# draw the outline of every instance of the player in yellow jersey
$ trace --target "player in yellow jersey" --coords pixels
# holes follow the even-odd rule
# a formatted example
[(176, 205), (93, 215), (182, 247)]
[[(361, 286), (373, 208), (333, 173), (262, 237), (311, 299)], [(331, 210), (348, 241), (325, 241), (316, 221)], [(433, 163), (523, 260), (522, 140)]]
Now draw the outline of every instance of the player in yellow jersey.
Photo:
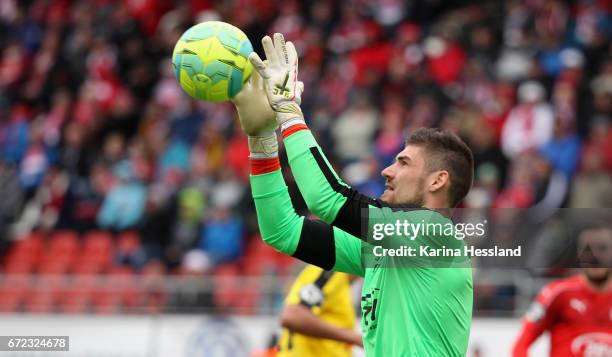
[(326, 271), (314, 266), (309, 265), (302, 271), (293, 284), (285, 301), (285, 306), (281, 315), (281, 323), (283, 330), (280, 340), (280, 349), (277, 357), (350, 357), (352, 353), (352, 345), (363, 346), (361, 335), (354, 330), (356, 321), (352, 300), (351, 283), (357, 278), (344, 273)]

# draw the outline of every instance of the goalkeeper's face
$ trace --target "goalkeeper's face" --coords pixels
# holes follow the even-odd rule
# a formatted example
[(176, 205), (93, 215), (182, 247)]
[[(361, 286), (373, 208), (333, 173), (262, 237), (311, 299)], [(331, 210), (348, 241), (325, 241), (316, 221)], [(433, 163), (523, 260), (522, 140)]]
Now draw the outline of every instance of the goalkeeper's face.
[(385, 190), (379, 199), (385, 202), (395, 204), (412, 204), (420, 206), (424, 205), (425, 186), (426, 178), (428, 175), (422, 148), (418, 146), (408, 145), (405, 149), (398, 154), (394, 163), (383, 170), (381, 173), (386, 179)]

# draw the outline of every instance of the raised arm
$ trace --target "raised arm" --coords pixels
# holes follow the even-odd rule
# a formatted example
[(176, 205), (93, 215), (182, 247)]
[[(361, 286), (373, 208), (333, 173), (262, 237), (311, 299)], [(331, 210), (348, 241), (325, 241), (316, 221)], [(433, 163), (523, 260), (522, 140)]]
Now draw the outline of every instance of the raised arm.
[(255, 166), (259, 164), (263, 164), (263, 160), (254, 165), (253, 175), (251, 177), (252, 192), (255, 203), (260, 231), (264, 241), (279, 251), (326, 270), (341, 271), (360, 276), (364, 276), (364, 271), (361, 261), (361, 242), (347, 233), (321, 221), (309, 219), (296, 214), (280, 169), (275, 169), (275, 164), (266, 163), (267, 169), (274, 169), (264, 172)]
[(359, 240), (342, 231), (320, 221), (307, 219), (297, 215), (290, 199), (287, 187), (282, 176), (278, 154), (278, 143), (274, 131), (278, 126), (275, 115), (265, 95), (261, 77), (254, 73), (244, 87), (232, 100), (236, 107), (241, 126), (248, 135), (249, 156), (252, 174), (250, 179), (257, 212), (260, 231), (263, 239), (277, 250), (327, 270), (331, 269), (361, 276), (364, 274), (361, 262), (361, 244)]
[(287, 128), (282, 132), (290, 166), (298, 186), (311, 212), (326, 222), (344, 230), (356, 236), (363, 237), (369, 207), (382, 207), (383, 205), (380, 201), (366, 196), (358, 192), (342, 181), (334, 171), (312, 134), (305, 124), (298, 124)]
[(381, 202), (360, 194), (341, 181), (329, 164), (306, 125), (299, 105), (301, 93), (300, 82), (297, 81), (298, 61), (296, 50), (291, 42), (285, 43), (282, 34), (275, 33), (274, 40), (267, 36), (262, 39), (262, 44), (266, 54), (267, 62), (262, 61), (256, 53), (252, 53), (249, 59), (263, 79), (267, 97), (271, 107), (276, 113), (276, 118), (285, 139), (290, 164), (298, 186), (310, 210), (324, 221), (353, 235), (364, 239), (365, 233), (363, 229), (367, 222), (367, 211), (368, 206), (381, 207)]

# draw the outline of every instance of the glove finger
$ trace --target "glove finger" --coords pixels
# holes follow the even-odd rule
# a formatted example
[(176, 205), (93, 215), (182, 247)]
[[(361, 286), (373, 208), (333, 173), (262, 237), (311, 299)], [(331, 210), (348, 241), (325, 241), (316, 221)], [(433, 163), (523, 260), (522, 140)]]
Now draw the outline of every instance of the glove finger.
[(268, 69), (266, 63), (264, 63), (256, 52), (252, 52), (249, 56), (249, 60), (254, 67), (256, 71), (260, 74), (262, 78), (267, 79), (270, 77), (268, 71)]
[(294, 45), (290, 40), (286, 44), (287, 52), (289, 60), (289, 64), (291, 65), (295, 65), (297, 68), (298, 56), (298, 55)]
[(268, 61), (269, 65), (273, 66), (273, 67), (279, 64), (279, 59), (277, 55), (276, 50), (273, 43), (271, 38), (269, 36), (265, 36), (262, 40), (262, 46), (263, 46), (267, 61)]
[(284, 36), (280, 33), (276, 33), (273, 35), (274, 39), (274, 46), (276, 50), (277, 55), (280, 62), (281, 63), (285, 65), (289, 65), (290, 64), (285, 41)]
[(304, 88), (304, 84), (302, 81), (298, 81), (297, 84), (297, 91), (295, 100), (298, 105), (301, 105), (301, 95), (303, 94)]

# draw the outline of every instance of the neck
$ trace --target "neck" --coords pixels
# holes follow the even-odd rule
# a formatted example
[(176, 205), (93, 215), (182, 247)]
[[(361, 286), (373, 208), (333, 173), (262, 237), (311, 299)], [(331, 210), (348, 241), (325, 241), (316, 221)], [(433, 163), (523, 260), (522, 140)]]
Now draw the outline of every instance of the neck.
[(609, 276), (607, 279), (600, 281), (595, 281), (588, 278), (589, 277), (582, 275), (583, 279), (590, 288), (598, 292), (604, 292), (608, 291), (610, 279)]
[(423, 207), (431, 209), (440, 211), (441, 210), (451, 210), (454, 208), (449, 205), (447, 200), (439, 197), (433, 197), (429, 196), (431, 197), (425, 197)]
[(424, 204), (423, 207), (430, 209), (439, 213), (443, 216), (449, 218), (453, 217), (452, 216), (453, 208), (449, 208), (450, 205), (447, 204), (446, 201), (442, 202), (438, 202), (441, 200), (437, 200), (433, 199), (429, 200), (426, 199)]

